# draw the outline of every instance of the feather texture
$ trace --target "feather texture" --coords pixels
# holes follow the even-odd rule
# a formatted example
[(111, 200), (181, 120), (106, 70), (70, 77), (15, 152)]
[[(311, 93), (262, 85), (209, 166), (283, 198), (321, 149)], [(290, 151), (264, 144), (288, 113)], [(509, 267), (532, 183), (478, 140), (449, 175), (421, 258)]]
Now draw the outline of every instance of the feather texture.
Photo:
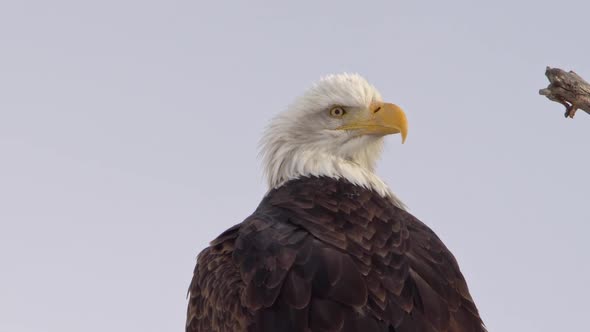
[(454, 257), (435, 234), (424, 224), (388, 199), (370, 190), (343, 180), (324, 177), (306, 177), (291, 181), (269, 192), (254, 213), (244, 221), (225, 232), (199, 255), (190, 289), (186, 331), (254, 331), (258, 332), (279, 331), (291, 332), (318, 331), (457, 332), (477, 332), (485, 329)]

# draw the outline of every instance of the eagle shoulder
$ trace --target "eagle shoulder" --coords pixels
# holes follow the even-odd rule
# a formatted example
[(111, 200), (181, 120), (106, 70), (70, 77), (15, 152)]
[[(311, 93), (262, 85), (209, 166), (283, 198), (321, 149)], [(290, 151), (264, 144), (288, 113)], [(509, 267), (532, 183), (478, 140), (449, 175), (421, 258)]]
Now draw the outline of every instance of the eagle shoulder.
[(200, 254), (191, 287), (187, 331), (287, 331), (384, 331), (467, 332), (486, 331), (454, 257), (432, 230), (413, 216), (370, 190), (334, 179), (310, 178), (288, 183), (268, 194), (254, 213), (243, 222), (225, 232)]

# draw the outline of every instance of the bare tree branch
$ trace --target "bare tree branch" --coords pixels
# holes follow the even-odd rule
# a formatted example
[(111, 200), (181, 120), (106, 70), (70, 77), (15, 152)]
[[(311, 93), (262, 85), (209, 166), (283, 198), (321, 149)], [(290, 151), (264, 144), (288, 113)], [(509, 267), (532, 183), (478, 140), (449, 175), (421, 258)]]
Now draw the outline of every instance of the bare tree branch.
[(583, 79), (573, 71), (567, 72), (561, 69), (547, 67), (545, 73), (550, 83), (547, 88), (539, 90), (539, 94), (544, 96), (553, 101), (560, 103), (566, 107), (565, 117), (573, 118), (577, 110), (580, 109), (590, 114), (590, 84)]

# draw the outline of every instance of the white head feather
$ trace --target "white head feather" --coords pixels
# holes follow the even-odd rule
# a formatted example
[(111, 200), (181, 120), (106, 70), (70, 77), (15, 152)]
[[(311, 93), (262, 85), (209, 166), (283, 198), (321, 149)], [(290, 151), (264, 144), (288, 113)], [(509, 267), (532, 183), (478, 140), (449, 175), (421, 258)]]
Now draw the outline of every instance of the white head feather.
[(359, 74), (344, 74), (324, 76), (294, 102), (288, 109), (275, 117), (267, 128), (261, 142), (261, 153), (263, 157), (264, 170), (270, 189), (278, 187), (290, 180), (305, 176), (325, 176), (338, 179), (343, 178), (354, 184), (370, 189), (385, 197), (389, 197), (398, 207), (403, 208), (403, 203), (394, 195), (386, 184), (374, 173), (375, 165), (381, 154), (384, 137), (376, 135), (357, 135), (345, 130), (334, 130), (341, 125), (338, 119), (331, 118), (328, 112), (331, 107), (338, 106), (367, 109), (372, 102), (382, 102), (381, 94)]

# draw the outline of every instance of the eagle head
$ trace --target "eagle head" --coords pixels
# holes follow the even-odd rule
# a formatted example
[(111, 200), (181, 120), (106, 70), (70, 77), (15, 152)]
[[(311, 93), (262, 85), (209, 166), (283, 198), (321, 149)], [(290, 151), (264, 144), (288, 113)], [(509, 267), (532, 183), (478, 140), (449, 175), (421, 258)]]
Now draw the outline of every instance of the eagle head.
[(346, 179), (353, 183), (374, 189), (384, 195), (390, 194), (386, 185), (373, 174), (376, 161), (381, 153), (384, 135), (401, 133), (402, 144), (406, 138), (408, 125), (405, 114), (397, 105), (384, 102), (376, 88), (359, 75), (345, 73), (323, 77), (292, 103), (286, 110), (275, 117), (268, 126), (261, 142), (261, 150), (266, 175), (270, 188), (276, 188), (287, 181), (303, 176), (326, 176)]

